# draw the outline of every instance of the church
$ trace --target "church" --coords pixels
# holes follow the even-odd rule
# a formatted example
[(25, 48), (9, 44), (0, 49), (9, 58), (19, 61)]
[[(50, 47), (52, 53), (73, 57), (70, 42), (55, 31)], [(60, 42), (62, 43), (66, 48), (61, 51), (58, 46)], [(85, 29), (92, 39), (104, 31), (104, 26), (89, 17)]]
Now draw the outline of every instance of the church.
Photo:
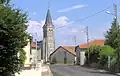
[(45, 62), (51, 61), (49, 60), (50, 58), (49, 57), (51, 53), (55, 51), (55, 40), (54, 36), (55, 28), (53, 24), (50, 12), (50, 9), (48, 9), (46, 18), (45, 23), (43, 27), (43, 40), (41, 42), (42, 46), (41, 44), (41, 59)]

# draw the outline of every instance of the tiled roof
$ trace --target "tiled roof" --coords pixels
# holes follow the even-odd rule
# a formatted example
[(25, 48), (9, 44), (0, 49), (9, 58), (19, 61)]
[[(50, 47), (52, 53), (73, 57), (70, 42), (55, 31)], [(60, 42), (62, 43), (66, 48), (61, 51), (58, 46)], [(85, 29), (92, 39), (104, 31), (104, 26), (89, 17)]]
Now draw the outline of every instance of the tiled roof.
[(35, 43), (31, 43), (31, 47), (33, 48), (37, 48), (36, 47)]
[(88, 48), (88, 45), (86, 44), (80, 44), (79, 47), (82, 48)]
[[(91, 42), (90, 40), (89, 45), (93, 45), (104, 46), (104, 40), (94, 40), (92, 41)], [(86, 44), (80, 44), (79, 47), (82, 48), (88, 48), (88, 45)]]
[(72, 55), (76, 56), (75, 49), (75, 47), (73, 46), (60, 46), (52, 53), (50, 54), (52, 55), (57, 51), (58, 51), (59, 48), (62, 48), (66, 51), (72, 54)]
[(75, 55), (76, 55), (75, 51), (75, 47), (73, 46), (62, 46), (62, 47), (72, 54)]

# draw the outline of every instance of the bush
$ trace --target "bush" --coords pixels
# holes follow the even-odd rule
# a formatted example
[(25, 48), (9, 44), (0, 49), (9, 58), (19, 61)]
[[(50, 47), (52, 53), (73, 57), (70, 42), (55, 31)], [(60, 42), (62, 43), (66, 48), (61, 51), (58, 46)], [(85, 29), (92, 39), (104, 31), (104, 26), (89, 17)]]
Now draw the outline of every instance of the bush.
[(106, 66), (107, 63), (108, 65), (108, 56), (112, 57), (111, 58), (111, 60), (114, 55), (114, 49), (109, 46), (99, 46), (94, 45), (90, 46), (90, 47), (85, 53), (85, 55), (87, 59), (88, 62), (88, 51), (89, 49), (89, 62), (90, 64), (95, 63), (100, 64), (102, 66)]

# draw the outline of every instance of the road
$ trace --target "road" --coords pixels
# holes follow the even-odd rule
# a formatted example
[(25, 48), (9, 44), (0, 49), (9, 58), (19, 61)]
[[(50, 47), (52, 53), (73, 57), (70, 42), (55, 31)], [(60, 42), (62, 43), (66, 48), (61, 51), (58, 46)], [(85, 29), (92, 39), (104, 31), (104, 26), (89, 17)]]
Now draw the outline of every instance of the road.
[(68, 65), (70, 66), (66, 65), (51, 65), (50, 67), (53, 74), (53, 76), (115, 76), (117, 75), (110, 74), (102, 70), (100, 70), (92, 68), (88, 68), (77, 66), (72, 66)]

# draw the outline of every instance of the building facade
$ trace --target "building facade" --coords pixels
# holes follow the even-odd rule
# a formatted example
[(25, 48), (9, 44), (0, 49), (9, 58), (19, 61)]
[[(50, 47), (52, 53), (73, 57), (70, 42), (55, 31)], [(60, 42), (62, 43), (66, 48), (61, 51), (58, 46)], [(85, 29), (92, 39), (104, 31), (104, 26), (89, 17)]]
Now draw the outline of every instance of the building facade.
[(68, 64), (70, 65), (73, 64), (71, 65), (75, 64), (76, 58), (75, 47), (73, 46), (59, 46), (50, 56), (51, 63), (56, 64)]
[(26, 53), (26, 59), (24, 65), (24, 67), (30, 67), (31, 61), (32, 56), (31, 58), (31, 51), (30, 50), (31, 46), (29, 38), (28, 41), (27, 39), (28, 43), (23, 49)]
[(55, 44), (54, 31), (55, 31), (54, 26), (52, 22), (52, 19), (50, 13), (50, 9), (48, 9), (45, 23), (43, 27), (43, 50), (42, 48), (43, 54), (43, 59), (45, 62), (49, 61), (49, 57), (52, 52), (54, 52), (55, 48)]
[(104, 46), (104, 40), (93, 40), (89, 42), (89, 46), (88, 44), (81, 44), (76, 47), (76, 52), (77, 60), (76, 64), (77, 62), (77, 65), (84, 65), (86, 60), (85, 53), (86, 50), (92, 45), (100, 46)]

